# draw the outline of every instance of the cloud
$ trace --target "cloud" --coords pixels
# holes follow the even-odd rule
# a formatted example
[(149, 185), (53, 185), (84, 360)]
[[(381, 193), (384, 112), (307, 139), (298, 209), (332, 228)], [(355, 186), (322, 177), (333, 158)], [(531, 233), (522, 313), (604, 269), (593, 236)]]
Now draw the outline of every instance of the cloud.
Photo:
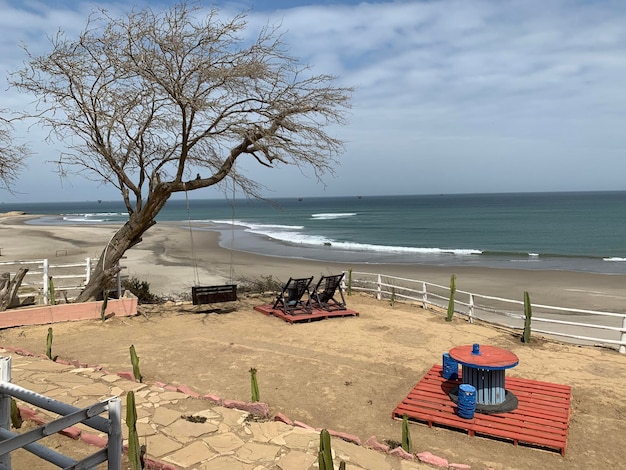
[[(247, 13), (248, 32), (253, 37), (263, 25), (279, 25), (290, 53), (313, 67), (313, 72), (337, 75), (339, 84), (355, 87), (350, 126), (335, 130), (346, 142), (346, 152), (332, 182), (324, 190), (314, 178), (305, 179), (297, 169), (260, 173), (263, 184), (277, 189), (276, 196), (303, 195), (523, 191), (624, 189), (624, 183), (626, 138), (623, 128), (626, 115), (626, 3), (608, 0), (488, 1), (441, 0), (437, 1), (353, 2), (278, 2), (272, 11), (264, 1)], [(91, 6), (87, 3), (70, 2), (72, 7), (56, 7), (34, 2), (23, 8), (0, 2), (3, 13), (0, 26), (6, 33), (0, 43), (1, 68), (13, 68), (25, 59), (16, 46), (22, 41), (41, 51), (45, 46), (45, 35), (53, 34), (59, 27), (73, 33), (83, 26)], [(236, 14), (254, 3), (222, 3), (222, 14)], [(9, 92), (2, 100), (12, 107), (24, 99)], [(99, 3), (118, 12), (120, 5)], [(519, 177), (524, 168), (532, 178)]]

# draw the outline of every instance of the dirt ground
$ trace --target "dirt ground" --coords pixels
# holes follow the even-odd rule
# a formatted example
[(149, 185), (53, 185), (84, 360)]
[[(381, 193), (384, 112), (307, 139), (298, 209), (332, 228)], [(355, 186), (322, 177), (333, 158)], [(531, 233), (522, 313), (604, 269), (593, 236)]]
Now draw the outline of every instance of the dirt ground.
[[(269, 404), (273, 414), (279, 412), (315, 427), (324, 427), (357, 435), (364, 441), (373, 435), (380, 439), (401, 440), (401, 422), (391, 419), (392, 411), (431, 367), (440, 362), (442, 353), (457, 345), (477, 343), (494, 345), (513, 351), (521, 360), (507, 375), (570, 385), (572, 389), (571, 417), (567, 450), (564, 458), (557, 452), (484, 437), (471, 437), (463, 432), (420, 424), (411, 425), (414, 452), (429, 451), (456, 463), (470, 464), (474, 469), (543, 469), (625, 468), (626, 412), (623, 389), (626, 382), (626, 356), (607, 349), (574, 346), (533, 337), (530, 344), (520, 343), (519, 335), (503, 329), (456, 319), (449, 323), (444, 321), (444, 312), (425, 311), (419, 306), (397, 303), (393, 306), (362, 294), (347, 298), (349, 307), (361, 315), (293, 325), (254, 311), (253, 306), (271, 302), (270, 298), (247, 298), (215, 308), (185, 304), (139, 305), (140, 315), (130, 318), (112, 318), (105, 322), (91, 321), (54, 324), (53, 354), (119, 372), (130, 370), (129, 348), (132, 343), (140, 357), (140, 367), (145, 382), (160, 381), (175, 385), (184, 384), (201, 394), (212, 393), (228, 399), (250, 400), (250, 368), (256, 368), (261, 400)], [(0, 345), (19, 347), (38, 354), (45, 351), (48, 325), (0, 330)]]

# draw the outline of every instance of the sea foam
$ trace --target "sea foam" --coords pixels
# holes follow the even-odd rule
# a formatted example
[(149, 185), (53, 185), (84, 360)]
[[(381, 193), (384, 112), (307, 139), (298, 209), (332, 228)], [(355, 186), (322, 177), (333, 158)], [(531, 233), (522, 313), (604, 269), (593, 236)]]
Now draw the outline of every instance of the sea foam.
[[(400, 254), (404, 253), (411, 254), (448, 254), (464, 256), (467, 255), (480, 255), (483, 251), (474, 249), (453, 249), (418, 247), (395, 246), (339, 241), (324, 236), (307, 234), (302, 231), (305, 227), (297, 225), (257, 224), (240, 221), (235, 221), (233, 225), (245, 227), (245, 231), (252, 234), (265, 236), (274, 240), (296, 245), (304, 245), (312, 247), (328, 247), (347, 251), (370, 252)], [(211, 222), (218, 224), (233, 224), (233, 221), (221, 220), (212, 220)]]

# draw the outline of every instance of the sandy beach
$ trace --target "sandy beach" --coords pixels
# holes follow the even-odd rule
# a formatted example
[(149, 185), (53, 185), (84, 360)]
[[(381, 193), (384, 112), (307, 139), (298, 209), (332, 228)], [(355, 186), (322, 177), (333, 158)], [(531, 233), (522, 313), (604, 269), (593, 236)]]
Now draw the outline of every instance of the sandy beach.
[[(443, 312), (427, 311), (413, 305), (374, 300), (371, 296), (355, 295), (348, 298), (348, 306), (360, 312), (360, 316), (294, 325), (254, 312), (254, 305), (271, 299), (242, 299), (231, 313), (221, 315), (188, 304), (141, 306), (142, 315), (128, 319), (55, 325), (55, 337), (62, 338), (56, 352), (60, 357), (101, 364), (114, 370), (128, 370), (128, 346), (132, 341), (142, 358), (143, 371), (147, 379), (188, 385), (198, 391), (246, 401), (249, 397), (249, 367), (258, 369), (262, 398), (276, 411), (316, 427), (326, 427), (358, 435), (363, 440), (373, 435), (381, 439), (400, 439), (400, 423), (391, 419), (393, 409), (429, 369), (453, 346), (477, 342), (507, 348), (519, 356), (519, 365), (510, 371), (511, 376), (563, 384), (573, 387), (567, 455), (486, 438), (471, 437), (461, 432), (418, 424), (410, 426), (415, 447), (476, 468), (515, 469), (555, 468), (559, 469), (624, 468), (626, 460), (623, 387), (626, 382), (626, 356), (605, 348), (573, 346), (539, 338), (525, 346), (514, 333), (479, 323), (471, 324), (459, 318), (450, 323), (443, 322)], [(233, 279), (269, 276), (285, 281), (291, 276), (316, 276), (349, 269), (382, 273), (447, 285), (452, 272), (457, 276), (457, 289), (517, 299), (525, 290), (532, 293), (534, 302), (571, 307), (623, 312), (626, 298), (623, 288), (626, 276), (566, 272), (385, 265), (349, 265), (261, 256), (218, 248), (218, 233), (194, 231), (194, 258), (187, 229), (160, 223), (147, 232), (142, 243), (130, 250), (124, 263), (128, 274), (149, 282), (152, 292), (163, 295), (188, 291), (195, 282), (195, 262), (201, 284), (222, 283)], [(99, 226), (36, 226), (23, 224), (30, 216), (9, 216), (0, 221), (0, 261), (48, 258), (52, 261), (75, 261), (98, 256), (116, 228)], [(0, 344), (38, 351), (43, 347), (47, 326), (8, 329), (0, 332)], [(93, 348), (94, 344), (107, 344), (106, 348)]]
[[(265, 256), (238, 251), (227, 250), (219, 247), (219, 233), (201, 230), (193, 230), (193, 250), (189, 230), (185, 224), (159, 223), (149, 230), (141, 243), (128, 251), (124, 263), (126, 274), (150, 283), (151, 292), (161, 295), (189, 292), (197, 280), (200, 285), (207, 285), (245, 278), (256, 278), (270, 275), (284, 283), (290, 277), (318, 276), (352, 269), (360, 272), (377, 273), (424, 281), (447, 286), (453, 273), (457, 278), (457, 289), (474, 293), (522, 300), (524, 291), (530, 292), (534, 303), (584, 309), (593, 309), (620, 313), (626, 311), (626, 275), (573, 272), (450, 266), (401, 265), (354, 263), (350, 264)], [(116, 230), (116, 226), (39, 226), (25, 223), (37, 217), (29, 215), (0, 217), (0, 246), (2, 253), (0, 261), (48, 258), (51, 263), (82, 262), (87, 257), (98, 257), (105, 245)]]

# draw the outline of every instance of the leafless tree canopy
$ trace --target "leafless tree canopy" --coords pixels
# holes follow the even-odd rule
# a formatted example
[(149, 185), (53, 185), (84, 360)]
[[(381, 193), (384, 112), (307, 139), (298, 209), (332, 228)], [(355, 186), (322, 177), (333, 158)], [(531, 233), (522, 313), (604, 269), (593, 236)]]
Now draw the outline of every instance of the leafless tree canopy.
[[(333, 76), (312, 76), (285, 52), (276, 29), (264, 29), (253, 43), (247, 44), (237, 36), (247, 26), (242, 15), (223, 23), (214, 9), (204, 20), (197, 20), (198, 9), (183, 4), (163, 13), (156, 13), (149, 9), (118, 19), (108, 17), (105, 12), (93, 14), (79, 40), (69, 39), (60, 34), (52, 41), (53, 53), (42, 57), (30, 57), (30, 65), (15, 76), (17, 86), (36, 95), (44, 112), (40, 117), (71, 149), (58, 160), (62, 172), (77, 170), (115, 185), (126, 198), (131, 194), (134, 201), (126, 200), (129, 211), (141, 210), (141, 202), (158, 190), (173, 192), (209, 186), (223, 179), (231, 170), (236, 159), (242, 156), (254, 158), (261, 164), (273, 165), (277, 162), (300, 165), (309, 164), (317, 173), (331, 170), (342, 143), (325, 132), (326, 125), (343, 122), (350, 94), (350, 89), (332, 87)], [(254, 194), (256, 187), (251, 180), (237, 179), (243, 189)]]
[(276, 28), (264, 28), (254, 41), (245, 41), (241, 34), (246, 26), (244, 15), (224, 22), (215, 9), (200, 19), (200, 9), (182, 3), (162, 13), (147, 9), (119, 18), (110, 18), (104, 10), (93, 13), (79, 39), (68, 39), (61, 33), (51, 40), (52, 53), (39, 57), (29, 55), (28, 65), (13, 76), (13, 85), (36, 96), (40, 107), (37, 118), (51, 129), (50, 137), (62, 140), (68, 150), (59, 157), (58, 163), (61, 174), (77, 172), (101, 182), (108, 182), (120, 190), (130, 214), (127, 231), (112, 241), (117, 255), (107, 254), (111, 260), (138, 241), (172, 193), (214, 185), (230, 175), (247, 194), (258, 196), (260, 188), (253, 180), (235, 172), (234, 163), (243, 157), (271, 167), (281, 164), (308, 166), (318, 175), (331, 170), (342, 147), (342, 142), (325, 132), (329, 125), (344, 124), (352, 89), (333, 86), (334, 76), (316, 75), (288, 55)]
[(24, 168), (25, 161), (29, 154), (28, 148), (24, 145), (17, 145), (12, 138), (12, 126), (10, 121), (6, 118), (0, 117), (0, 188), (11, 190), (17, 178), (19, 171)]

